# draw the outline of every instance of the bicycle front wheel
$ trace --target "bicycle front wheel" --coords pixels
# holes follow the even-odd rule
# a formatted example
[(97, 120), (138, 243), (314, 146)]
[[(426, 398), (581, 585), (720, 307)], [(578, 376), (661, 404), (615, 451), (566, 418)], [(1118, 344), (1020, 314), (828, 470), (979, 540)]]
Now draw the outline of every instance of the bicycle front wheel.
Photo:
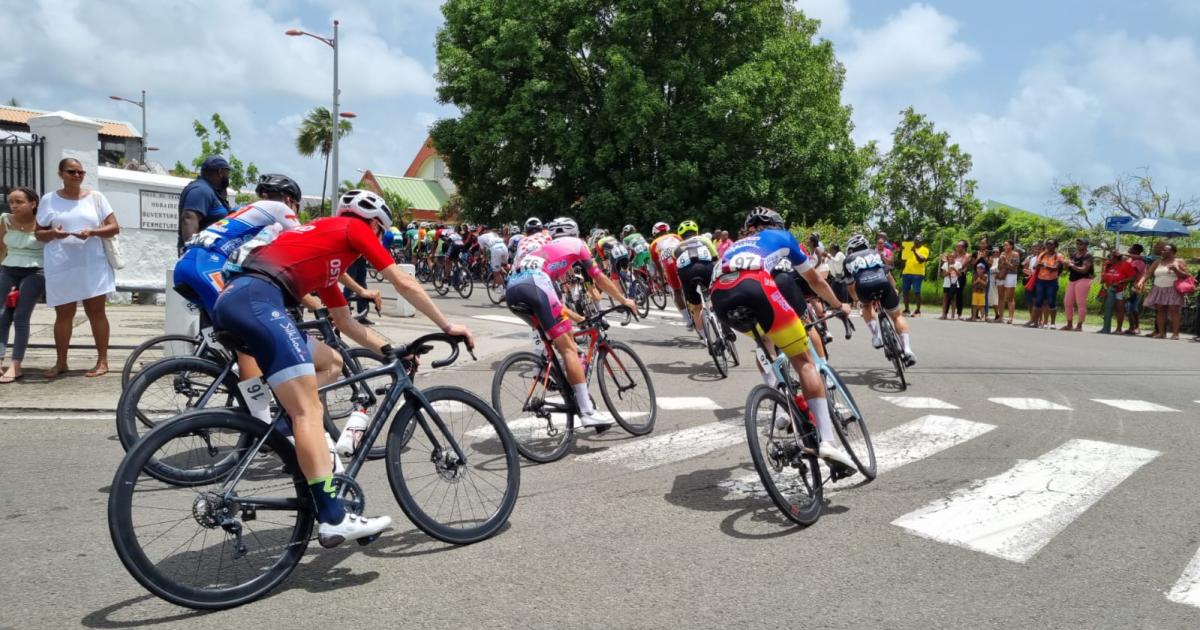
[(826, 399), (832, 422), (846, 451), (854, 461), (857, 468), (867, 480), (875, 480), (877, 473), (877, 463), (868, 428), (862, 413), (852, 395), (836, 370), (826, 364), (821, 370), (826, 389)]
[(495, 372), (492, 383), (492, 406), (504, 421), (515, 439), (518, 452), (525, 458), (538, 463), (548, 463), (562, 458), (569, 451), (572, 441), (575, 412), (570, 408), (546, 357), (528, 352), (517, 352), (505, 358)]
[[(124, 458), (113, 480), (108, 505), (108, 524), (115, 551), (130, 574), (151, 593), (174, 604), (197, 609), (222, 609), (241, 605), (265, 595), (288, 576), (303, 556), (312, 532), (313, 518), (305, 484), (290, 443), (276, 432), (268, 439), (269, 451), (259, 452), (235, 486), (230, 488), (232, 473), (249, 454), (250, 448), (266, 434), (267, 425), (245, 414), (223, 409), (204, 409), (189, 413), (148, 433)], [(148, 469), (165, 460), (178, 469), (186, 469), (202, 483), (187, 488), (165, 483), (148, 473)]]
[(133, 377), (144, 368), (162, 359), (180, 356), (195, 356), (199, 345), (199, 338), (195, 336), (173, 334), (154, 337), (142, 343), (133, 350), (125, 361), (121, 374), (121, 383), (122, 389), (127, 388)]
[(629, 433), (635, 435), (645, 435), (653, 430), (657, 412), (656, 396), (650, 374), (643, 362), (630, 346), (622, 342), (609, 340), (602, 349), (597, 360), (598, 381), (601, 394), (606, 406), (616, 422)]
[(464, 299), (469, 299), (473, 292), (474, 284), (473, 275), (469, 270), (460, 268), (455, 288), (458, 294)]
[[(141, 370), (122, 393), (117, 405), (116, 422), (118, 437), (126, 452), (148, 431), (164, 421), (201, 406), (202, 398), (222, 374), (223, 367), (209, 360), (197, 357), (178, 357), (163, 359)], [(217, 386), (206, 406), (217, 408), (226, 407), (244, 407), (236, 375), (231, 370)]]
[[(446, 431), (441, 431), (434, 419), (411, 396), (398, 413), (391, 426), (387, 441), (387, 465), (389, 482), (403, 511), (418, 528), (436, 539), (453, 544), (469, 544), (491, 537), (506, 523), (515, 505), (519, 490), (520, 468), (515, 441), (500, 417), (482, 400), (465, 389), (439, 385), (420, 392), (444, 424)], [(453, 447), (456, 442), (465, 459), (460, 459)], [(411, 423), (418, 423), (414, 430), (410, 430)]]
[(776, 429), (776, 418), (788, 419), (791, 413), (787, 398), (778, 391), (763, 385), (758, 385), (751, 392), (746, 403), (745, 418), (746, 435), (752, 458), (764, 489), (773, 502), (787, 518), (802, 526), (810, 525), (818, 520), (821, 510), (822, 493), (815, 444), (807, 444), (792, 431), (791, 425), (804, 425), (799, 422), (792, 422), (784, 429)]

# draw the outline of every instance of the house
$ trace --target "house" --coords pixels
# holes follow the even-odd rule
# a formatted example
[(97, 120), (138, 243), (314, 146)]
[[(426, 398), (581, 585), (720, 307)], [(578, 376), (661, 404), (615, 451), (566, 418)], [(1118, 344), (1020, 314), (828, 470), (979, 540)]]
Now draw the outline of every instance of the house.
[(431, 139), (427, 138), (403, 176), (386, 175), (368, 170), (364, 171), (359, 185), (383, 195), (387, 193), (398, 195), (413, 204), (407, 208), (392, 208), (401, 212), (404, 221), (454, 221), (457, 216), (447, 216), (444, 212), (446, 204), (457, 189), (449, 177), (449, 172), (444, 159), (433, 146)]
[[(128, 122), (108, 120), (94, 117), (87, 117), (102, 125), (97, 133), (99, 156), (99, 165), (114, 166), (119, 164), (122, 158), (141, 156), (142, 138), (141, 132)], [(28, 121), (32, 118), (50, 113), (45, 111), (30, 108), (9, 106), (0, 106), (0, 136), (9, 135), (2, 132), (12, 132), (20, 138), (30, 132)]]

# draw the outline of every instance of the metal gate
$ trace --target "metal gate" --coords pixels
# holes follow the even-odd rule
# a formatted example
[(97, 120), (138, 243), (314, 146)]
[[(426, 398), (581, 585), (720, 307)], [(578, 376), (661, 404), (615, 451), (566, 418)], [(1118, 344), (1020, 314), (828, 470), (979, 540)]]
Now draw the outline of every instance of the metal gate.
[(45, 139), (34, 134), (27, 140), (16, 136), (0, 139), (0, 212), (8, 212), (7, 196), (11, 189), (22, 186), (32, 188), (40, 195), (45, 192), (45, 167), (43, 158)]

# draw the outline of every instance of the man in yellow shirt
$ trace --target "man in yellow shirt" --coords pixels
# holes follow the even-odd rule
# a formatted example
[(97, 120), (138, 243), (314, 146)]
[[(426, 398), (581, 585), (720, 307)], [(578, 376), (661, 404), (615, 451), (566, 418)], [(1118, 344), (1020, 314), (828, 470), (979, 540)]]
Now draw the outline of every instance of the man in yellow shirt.
[(911, 244), (906, 243), (902, 253), (902, 258), (904, 265), (902, 272), (902, 286), (901, 291), (903, 298), (905, 316), (910, 316), (909, 296), (910, 290), (916, 294), (916, 310), (910, 314), (914, 316), (920, 316), (922, 303), (921, 288), (925, 273), (925, 265), (929, 255), (929, 248), (925, 245), (921, 235), (917, 235)]

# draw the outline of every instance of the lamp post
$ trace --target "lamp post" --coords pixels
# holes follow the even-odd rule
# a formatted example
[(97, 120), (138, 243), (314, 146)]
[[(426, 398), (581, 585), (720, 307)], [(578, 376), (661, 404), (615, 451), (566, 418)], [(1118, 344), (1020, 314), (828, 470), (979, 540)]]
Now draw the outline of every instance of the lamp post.
[(142, 119), (141, 131), (142, 135), (141, 163), (145, 164), (146, 158), (148, 135), (146, 128), (146, 93), (143, 89), (141, 92), (141, 100), (137, 101), (119, 96), (110, 96), (109, 98), (113, 100), (127, 102), (136, 105), (141, 109)]
[(338, 34), (339, 20), (333, 20), (333, 37), (324, 37), (298, 29), (290, 29), (285, 33), (289, 36), (309, 36), (333, 48), (333, 99), (331, 117), (332, 128), (331, 165), (333, 189), (336, 193), (339, 180), (338, 175), (338, 149), (339, 135), (338, 131), (339, 119), (338, 52)]

